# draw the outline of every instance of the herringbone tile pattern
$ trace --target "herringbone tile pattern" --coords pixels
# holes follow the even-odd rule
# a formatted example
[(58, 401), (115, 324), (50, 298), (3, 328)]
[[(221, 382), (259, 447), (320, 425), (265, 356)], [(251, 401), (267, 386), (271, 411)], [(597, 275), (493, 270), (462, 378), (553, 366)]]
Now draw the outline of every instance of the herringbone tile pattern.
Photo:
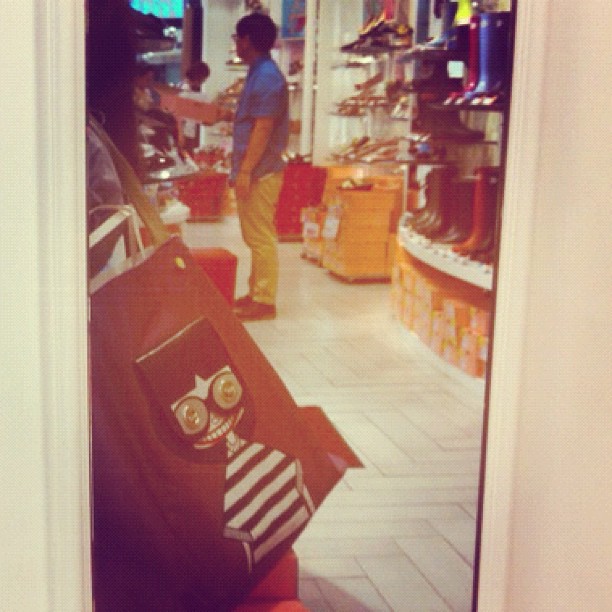
[[(277, 320), (247, 323), (247, 327), (300, 405), (320, 405), (363, 461), (364, 469), (350, 471), (321, 507), (294, 547), (300, 561), (300, 597), (305, 605), (317, 612), (372, 610), (462, 612), (470, 610), (476, 508), (484, 385), (448, 368), (393, 318), (387, 283), (345, 283), (300, 257), (301, 244), (280, 244), (281, 272)], [(237, 295), (244, 294), (250, 256), (240, 237), (236, 217), (228, 217), (215, 224), (186, 224), (183, 237), (189, 246), (224, 246), (239, 256)]]

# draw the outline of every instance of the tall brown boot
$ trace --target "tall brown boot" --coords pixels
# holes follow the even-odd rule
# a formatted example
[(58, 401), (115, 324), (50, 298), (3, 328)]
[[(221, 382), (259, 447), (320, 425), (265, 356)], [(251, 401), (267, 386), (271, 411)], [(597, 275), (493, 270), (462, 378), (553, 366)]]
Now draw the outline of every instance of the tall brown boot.
[(453, 246), (453, 251), (467, 256), (470, 252), (479, 250), (495, 226), (497, 206), (497, 197), (499, 178), (499, 167), (480, 167), (475, 170), (477, 178), (474, 193), (473, 216), (473, 227), (469, 238), (463, 242)]

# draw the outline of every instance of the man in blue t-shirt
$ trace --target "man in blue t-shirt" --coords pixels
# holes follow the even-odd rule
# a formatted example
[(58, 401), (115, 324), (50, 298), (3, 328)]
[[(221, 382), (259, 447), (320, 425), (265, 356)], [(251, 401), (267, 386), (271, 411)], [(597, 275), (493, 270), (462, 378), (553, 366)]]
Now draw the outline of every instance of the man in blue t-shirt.
[(270, 319), (276, 317), (276, 297), (278, 281), (278, 263), (277, 238), (274, 220), (277, 201), (281, 186), (284, 166), (282, 155), (287, 145), (288, 135), (288, 92), (285, 78), (269, 54), (277, 37), (277, 27), (269, 16), (259, 13), (252, 13), (239, 20), (236, 26), (235, 42), (237, 54), (249, 67), (244, 87), (240, 97), (234, 118), (232, 166), (230, 178), (234, 185), (243, 240), (251, 250), (251, 269), (248, 294), (235, 301), (235, 313), (243, 320)]

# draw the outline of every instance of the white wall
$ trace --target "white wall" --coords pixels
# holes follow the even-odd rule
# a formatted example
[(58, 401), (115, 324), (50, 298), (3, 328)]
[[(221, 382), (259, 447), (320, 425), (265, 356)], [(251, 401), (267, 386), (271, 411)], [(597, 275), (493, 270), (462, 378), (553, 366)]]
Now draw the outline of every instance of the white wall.
[(205, 85), (206, 92), (211, 98), (223, 90), (237, 79), (246, 75), (246, 70), (241, 71), (233, 70), (226, 66), (226, 62), (231, 58), (230, 50), (233, 46), (232, 35), (235, 31), (235, 24), (244, 13), (244, 2), (240, 0), (202, 0), (204, 17), (203, 32), (203, 48), (202, 52), (203, 58), (211, 68), (211, 74)]
[[(612, 259), (609, 254), (612, 219), (610, 97), (612, 90), (610, 59), (612, 55), (609, 26), (612, 21), (612, 4), (607, 0), (577, 3), (572, 0), (519, 4), (519, 47), (515, 65), (520, 87), (511, 122), (512, 134), (519, 138), (511, 143), (509, 189), (505, 213), (500, 282), (501, 301), (496, 324), (501, 342), (494, 345), (493, 382), (485, 512), (481, 606), (482, 611), (503, 609), (520, 612), (604, 611), (612, 610), (612, 371), (610, 364), (612, 297)], [(513, 462), (503, 455), (510, 451)]]

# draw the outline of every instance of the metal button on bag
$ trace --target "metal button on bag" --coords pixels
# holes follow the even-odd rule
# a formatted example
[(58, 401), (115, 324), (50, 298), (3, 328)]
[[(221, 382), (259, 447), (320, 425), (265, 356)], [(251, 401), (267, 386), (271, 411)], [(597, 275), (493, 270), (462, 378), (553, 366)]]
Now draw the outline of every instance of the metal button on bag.
[(213, 399), (219, 408), (226, 410), (230, 410), (236, 407), (242, 396), (242, 388), (236, 376), (231, 372), (224, 372), (215, 378), (211, 385), (211, 390)]
[(204, 403), (200, 398), (194, 397), (186, 397), (179, 405), (176, 410), (175, 414), (181, 428), (185, 434), (190, 435), (197, 434), (207, 429), (209, 421), (209, 413)]

